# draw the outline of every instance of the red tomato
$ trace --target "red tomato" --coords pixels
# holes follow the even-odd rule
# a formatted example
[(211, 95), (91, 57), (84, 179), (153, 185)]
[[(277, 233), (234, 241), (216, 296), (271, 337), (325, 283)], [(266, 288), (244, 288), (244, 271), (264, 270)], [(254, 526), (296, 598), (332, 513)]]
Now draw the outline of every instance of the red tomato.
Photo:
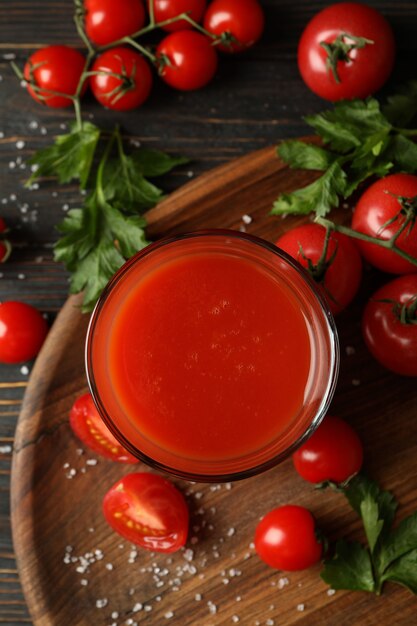
[[(53, 45), (41, 49), (32, 54), (25, 65), (24, 76), (28, 84), (28, 91), (35, 100), (53, 108), (66, 107), (72, 105), (72, 100), (63, 96), (57, 96), (49, 95), (47, 90), (58, 92), (63, 94), (74, 95), (85, 66), (85, 57), (75, 49), (61, 45)], [(42, 91), (36, 93), (29, 83), (32, 79)], [(86, 88), (86, 84), (83, 84), (82, 94)]]
[(214, 0), (209, 6), (204, 18), (204, 28), (208, 31), (215, 35), (223, 37), (225, 41), (231, 43), (217, 46), (224, 52), (236, 52), (244, 50), (257, 42), (263, 33), (265, 20), (263, 10), (260, 4), (257, 0)]
[(92, 450), (102, 456), (117, 462), (134, 464), (139, 462), (137, 458), (130, 454), (116, 439), (107, 427), (101, 418), (90, 394), (88, 393), (79, 397), (74, 403), (70, 412), (70, 425), (75, 435), (87, 446)]
[[(148, 0), (148, 5), (153, 1), (155, 22), (160, 22), (171, 19), (183, 13), (187, 13), (195, 22), (199, 23), (203, 16), (206, 5), (206, 0)], [(191, 24), (185, 20), (178, 20), (170, 24), (163, 26), (163, 30), (170, 32), (192, 28)]]
[(168, 553), (176, 551), (184, 545), (187, 538), (189, 522), (189, 512), (184, 498), (174, 485), (160, 476), (148, 473), (133, 473), (125, 476), (111, 487), (105, 496), (103, 502), (103, 512), (108, 523), (116, 532), (129, 541), (149, 550)]
[(137, 32), (144, 26), (146, 18), (145, 8), (142, 0), (85, 0), (84, 4), (86, 12), (85, 19), (85, 28), (87, 36), (92, 42), (98, 46), (102, 46), (110, 44), (126, 36), (132, 35)]
[(409, 274), (395, 279), (382, 287), (374, 293), (365, 308), (362, 321), (362, 331), (367, 346), (371, 353), (382, 365), (396, 373), (406, 376), (417, 376), (417, 274)]
[(315, 530), (315, 521), (311, 513), (304, 507), (292, 505), (285, 505), (269, 512), (259, 523), (255, 532), (255, 549), (260, 558), (268, 565), (274, 568), (289, 571), (303, 570), (317, 563), (322, 555), (322, 544), (317, 538)]
[(32, 306), (21, 302), (13, 301), (0, 302), (0, 363), (19, 363), (33, 359), (38, 353), (43, 343), (48, 332), (48, 327), (46, 321), (38, 310)]
[[(91, 69), (95, 72), (104, 72), (90, 78), (91, 89), (96, 99), (104, 106), (112, 110), (123, 111), (131, 110), (143, 104), (150, 94), (153, 81), (151, 69), (143, 56), (127, 47), (115, 47), (101, 54), (95, 61)], [(120, 78), (110, 75), (109, 73), (120, 74)]]
[[(401, 203), (397, 196), (416, 202), (417, 196), (417, 177), (409, 174), (393, 174), (377, 181), (366, 190), (357, 203), (352, 220), (352, 229), (385, 240), (392, 238), (404, 222), (405, 218)], [(386, 272), (398, 274), (417, 272), (417, 266), (413, 265), (393, 252), (378, 245), (357, 240), (358, 246), (364, 258), (372, 265)], [(410, 231), (408, 226), (395, 243), (404, 251), (417, 259), (417, 228), (413, 227)], [(415, 214), (415, 209), (411, 208), (411, 212)]]
[(294, 258), (304, 267), (309, 269), (312, 276), (318, 284), (326, 299), (329, 307), (333, 314), (337, 314), (352, 301), (358, 290), (361, 281), (362, 269), (360, 254), (352, 241), (347, 237), (336, 232), (331, 234), (326, 256), (326, 261), (330, 261), (335, 252), (334, 258), (330, 265), (320, 267), (319, 261), (322, 255), (325, 239), (326, 229), (318, 224), (308, 223), (292, 229), (279, 238), (276, 245)]
[(361, 468), (363, 460), (363, 446), (357, 434), (348, 423), (338, 417), (333, 417), (328, 415), (309, 439), (293, 455), (294, 466), (299, 475), (305, 480), (312, 483), (321, 483), (327, 481), (341, 483), (358, 473)]
[(218, 62), (216, 51), (207, 37), (194, 31), (182, 30), (173, 33), (164, 38), (157, 47), (157, 56), (160, 61), (160, 75), (165, 82), (176, 89), (187, 91), (202, 88), (215, 76)]
[[(298, 50), (298, 66), (303, 80), (312, 91), (326, 100), (335, 101), (343, 99), (364, 98), (375, 92), (382, 87), (388, 78), (393, 67), (395, 54), (395, 41), (390, 25), (380, 13), (370, 6), (353, 2), (343, 2), (329, 6), (314, 16), (305, 29), (300, 40)], [(331, 57), (323, 44), (329, 44), (333, 50)], [(367, 39), (368, 43), (356, 41), (348, 36)], [(329, 65), (332, 57), (334, 57), (334, 72)], [(349, 44), (356, 45), (351, 50)]]

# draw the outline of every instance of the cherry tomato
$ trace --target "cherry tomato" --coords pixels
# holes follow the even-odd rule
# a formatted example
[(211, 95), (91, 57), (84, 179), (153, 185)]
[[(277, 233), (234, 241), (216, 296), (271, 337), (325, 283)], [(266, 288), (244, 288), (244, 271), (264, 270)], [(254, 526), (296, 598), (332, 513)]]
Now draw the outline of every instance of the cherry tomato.
[(187, 91), (202, 88), (215, 76), (218, 62), (216, 51), (207, 37), (194, 31), (184, 30), (172, 33), (163, 39), (157, 47), (157, 56), (160, 61), (160, 75), (165, 82), (176, 89)]
[(43, 343), (48, 332), (48, 327), (46, 322), (41, 313), (33, 306), (17, 301), (9, 301), (5, 302), (0, 302), (0, 363), (18, 363), (30, 360), (36, 357)]
[(286, 571), (295, 571), (305, 569), (317, 563), (322, 555), (322, 543), (318, 540), (315, 530), (315, 521), (312, 514), (304, 507), (293, 505), (285, 505), (270, 511), (258, 524), (255, 533), (255, 549), (260, 558), (269, 566)]
[(225, 52), (236, 52), (244, 50), (253, 45), (257, 42), (263, 33), (265, 20), (263, 10), (260, 4), (257, 0), (214, 0), (209, 6), (204, 18), (204, 28), (213, 34), (222, 37), (226, 43), (217, 47)]
[(108, 523), (116, 532), (129, 541), (149, 550), (168, 553), (178, 551), (185, 543), (187, 538), (189, 522), (189, 513), (184, 497), (172, 483), (158, 475), (147, 473), (133, 473), (125, 476), (111, 487), (105, 496), (103, 502), (103, 512)]
[(358, 290), (361, 281), (362, 267), (360, 255), (355, 245), (348, 237), (335, 232), (331, 234), (326, 256), (326, 263), (319, 263), (325, 243), (326, 229), (318, 224), (305, 224), (288, 231), (280, 238), (275, 244), (294, 258), (304, 267), (309, 269), (312, 276), (318, 284), (326, 299), (329, 307), (333, 314), (337, 314), (346, 307), (352, 301)]
[(346, 481), (352, 476), (358, 473), (361, 468), (363, 460), (363, 446), (357, 434), (348, 423), (338, 417), (328, 415), (309, 439), (293, 455), (294, 466), (299, 475), (305, 480), (312, 483), (321, 483), (327, 481), (339, 483)]
[(380, 89), (387, 80), (393, 68), (395, 53), (395, 41), (390, 25), (380, 13), (370, 6), (354, 2), (343, 2), (327, 7), (314, 16), (305, 29), (300, 40), (298, 50), (298, 66), (303, 80), (312, 91), (326, 100), (335, 101), (343, 99), (364, 98)]
[[(53, 45), (41, 49), (32, 54), (25, 65), (24, 76), (28, 84), (27, 88), (30, 94), (35, 100), (52, 108), (66, 107), (72, 105), (72, 100), (63, 96), (50, 95), (47, 90), (58, 92), (64, 94), (75, 95), (80, 78), (85, 66), (85, 58), (80, 52), (67, 46), (59, 45)], [(42, 91), (36, 92), (29, 83), (32, 79)], [(83, 86), (82, 93), (86, 90), (86, 82)]]
[[(206, 5), (206, 0), (148, 0), (148, 5), (153, 1), (155, 22), (160, 22), (171, 19), (183, 13), (187, 13), (195, 22), (199, 23), (203, 16)], [(163, 30), (170, 32), (192, 28), (191, 24), (185, 20), (179, 20), (170, 24), (163, 26)]]
[(117, 462), (134, 464), (139, 462), (137, 458), (130, 454), (116, 439), (107, 427), (101, 418), (90, 394), (88, 393), (79, 397), (74, 403), (70, 412), (70, 425), (75, 435), (87, 446), (92, 450), (104, 457)]
[[(416, 210), (411, 204), (417, 204), (417, 177), (409, 174), (393, 174), (377, 181), (367, 189), (359, 199), (354, 212), (352, 222), (352, 229), (385, 240), (391, 238), (398, 230), (404, 222), (408, 200), (410, 213), (414, 216)], [(395, 253), (376, 244), (361, 241), (357, 240), (358, 247), (364, 258), (372, 265), (386, 272), (398, 274), (417, 272), (417, 267)], [(417, 227), (407, 228), (396, 240), (397, 246), (417, 259)], [(398, 197), (405, 198), (405, 203), (400, 201)]]
[[(95, 72), (104, 72), (90, 78), (91, 89), (96, 99), (104, 106), (112, 110), (123, 111), (131, 110), (143, 104), (150, 94), (153, 81), (151, 69), (143, 56), (127, 47), (115, 47), (101, 54), (95, 61), (91, 69)], [(120, 74), (119, 78), (110, 74)]]
[(92, 42), (98, 46), (102, 46), (110, 44), (126, 36), (132, 35), (137, 32), (144, 26), (146, 19), (146, 14), (144, 5), (142, 0), (85, 0), (84, 4), (86, 12), (85, 17), (85, 28), (87, 36)]
[(366, 306), (363, 314), (362, 325), (363, 335), (367, 346), (371, 353), (383, 366), (396, 373), (406, 376), (417, 376), (417, 274), (411, 274), (396, 278), (376, 291)]

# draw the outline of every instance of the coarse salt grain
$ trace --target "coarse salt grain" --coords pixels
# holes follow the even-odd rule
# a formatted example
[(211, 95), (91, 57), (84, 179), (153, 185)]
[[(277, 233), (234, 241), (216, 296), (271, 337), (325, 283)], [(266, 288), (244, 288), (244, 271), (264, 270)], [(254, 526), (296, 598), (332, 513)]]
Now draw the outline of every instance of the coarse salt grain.
[(301, 604), (298, 604), (296, 608), (297, 608), (297, 611), (302, 612), (305, 610), (305, 604), (299, 603)]
[(97, 465), (98, 462), (97, 459), (87, 459), (86, 461), (86, 465), (93, 466)]
[(174, 617), (174, 612), (172, 611), (167, 611), (164, 615), (165, 619), (172, 619), (170, 618)]
[(111, 571), (115, 568), (114, 567), (112, 563), (107, 563), (105, 566), (106, 569), (110, 571)]
[(133, 608), (132, 611), (132, 612), (136, 613), (142, 610), (143, 608), (143, 607), (142, 603), (136, 603)]
[(241, 620), (240, 619), (238, 615), (233, 615), (232, 617), (232, 621), (233, 623), (237, 623)]
[(274, 620), (270, 618), (268, 618), (265, 623), (266, 626), (274, 626)]
[(277, 583), (278, 589), (282, 589), (289, 584), (289, 579), (285, 577), (278, 579), (278, 585)]
[(243, 215), (242, 216), (242, 220), (244, 224), (249, 225), (253, 220), (253, 219), (250, 215), (246, 214), (245, 214)]
[(0, 446), (0, 454), (7, 454), (11, 452), (12, 452), (12, 446), (10, 445), (3, 445), (5, 446)]
[(25, 365), (20, 368), (20, 371), (23, 376), (24, 375), (28, 375), (29, 373), (29, 368)]
[(232, 537), (235, 533), (236, 532), (234, 527), (232, 527), (228, 529), (227, 534), (228, 537)]
[(336, 590), (334, 589), (328, 589), (327, 591), (327, 595), (329, 596), (333, 596), (336, 592)]
[(24, 148), (25, 146), (25, 142), (22, 140), (18, 140), (15, 145), (16, 145), (16, 148), (19, 149), (19, 150)]
[(195, 601), (201, 601), (202, 599), (202, 595), (200, 593), (196, 593), (194, 597)]
[(111, 617), (113, 619), (117, 619), (119, 617), (119, 613), (117, 611), (113, 611), (115, 612), (112, 612)]
[(80, 583), (83, 586), (87, 586), (88, 584), (88, 580), (86, 579), (82, 579), (81, 578)]
[(207, 604), (209, 611), (210, 614), (213, 615), (217, 613), (217, 607), (212, 601), (208, 601)]
[(106, 607), (108, 604), (108, 600), (107, 598), (104, 598), (96, 600), (96, 608), (100, 608), (99, 609)]

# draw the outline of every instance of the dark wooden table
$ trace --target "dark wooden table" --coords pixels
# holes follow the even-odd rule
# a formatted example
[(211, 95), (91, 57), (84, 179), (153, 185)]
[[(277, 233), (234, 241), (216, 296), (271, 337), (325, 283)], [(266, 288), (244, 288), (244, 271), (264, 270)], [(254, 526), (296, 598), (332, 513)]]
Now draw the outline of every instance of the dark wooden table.
[[(148, 103), (136, 112), (116, 115), (101, 108), (87, 97), (84, 108), (85, 114), (101, 126), (110, 128), (117, 120), (128, 135), (146, 145), (190, 157), (194, 161), (161, 181), (166, 190), (171, 190), (204, 171), (228, 160), (287, 137), (305, 134), (307, 129), (300, 116), (322, 109), (325, 104), (308, 91), (299, 77), (296, 64), (297, 41), (304, 25), (313, 14), (330, 3), (292, 0), (264, 0), (267, 26), (262, 43), (243, 56), (223, 57), (216, 80), (203, 91), (187, 94), (174, 92), (162, 84), (157, 84)], [(13, 255), (0, 270), (0, 296), (2, 300), (19, 299), (37, 306), (48, 315), (51, 322), (67, 297), (67, 273), (52, 260), (52, 245), (56, 238), (55, 226), (68, 208), (77, 206), (79, 197), (75, 186), (60, 187), (50, 181), (31, 191), (22, 188), (29, 171), (26, 161), (35, 150), (49, 144), (53, 135), (63, 132), (72, 114), (67, 110), (51, 110), (36, 104), (21, 88), (8, 65), (13, 57), (20, 66), (31, 52), (47, 44), (65, 43), (77, 47), (79, 43), (72, 20), (72, 2), (2, 0), (0, 10), (0, 140), (1, 154), (0, 212), (12, 229)], [(31, 623), (20, 588), (10, 533), (9, 484), (13, 434), (30, 367), (0, 365), (0, 624), (15, 626)], [(388, 17), (394, 29), (398, 45), (397, 65), (390, 85), (415, 76), (417, 1), (368, 1)]]

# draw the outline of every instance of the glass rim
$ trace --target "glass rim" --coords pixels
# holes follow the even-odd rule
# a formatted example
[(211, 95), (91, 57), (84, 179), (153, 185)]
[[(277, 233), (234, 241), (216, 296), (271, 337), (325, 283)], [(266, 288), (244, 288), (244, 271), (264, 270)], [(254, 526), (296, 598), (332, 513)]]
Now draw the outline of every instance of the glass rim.
[[(323, 295), (306, 269), (287, 253), (273, 244), (258, 236), (230, 229), (202, 229), (161, 238), (145, 247), (126, 261), (112, 277), (102, 292), (91, 315), (88, 326), (85, 345), (85, 366), (88, 386), (97, 410), (105, 424), (116, 438), (132, 455), (152, 468), (188, 481), (214, 483), (236, 481), (254, 476), (274, 467), (286, 459), (310, 437), (320, 424), (327, 412), (334, 394), (339, 373), (340, 351), (337, 330), (333, 316)], [(202, 473), (185, 471), (165, 464), (149, 456), (132, 444), (118, 428), (108, 413), (101, 399), (94, 376), (92, 350), (94, 333), (100, 314), (113, 289), (132, 267), (150, 254), (170, 244), (183, 240), (195, 239), (201, 237), (220, 237), (222, 236), (245, 241), (261, 247), (272, 253), (288, 264), (307, 284), (318, 303), (328, 331), (329, 355), (329, 380), (318, 408), (305, 430), (286, 448), (265, 461), (249, 468), (227, 473)]]

